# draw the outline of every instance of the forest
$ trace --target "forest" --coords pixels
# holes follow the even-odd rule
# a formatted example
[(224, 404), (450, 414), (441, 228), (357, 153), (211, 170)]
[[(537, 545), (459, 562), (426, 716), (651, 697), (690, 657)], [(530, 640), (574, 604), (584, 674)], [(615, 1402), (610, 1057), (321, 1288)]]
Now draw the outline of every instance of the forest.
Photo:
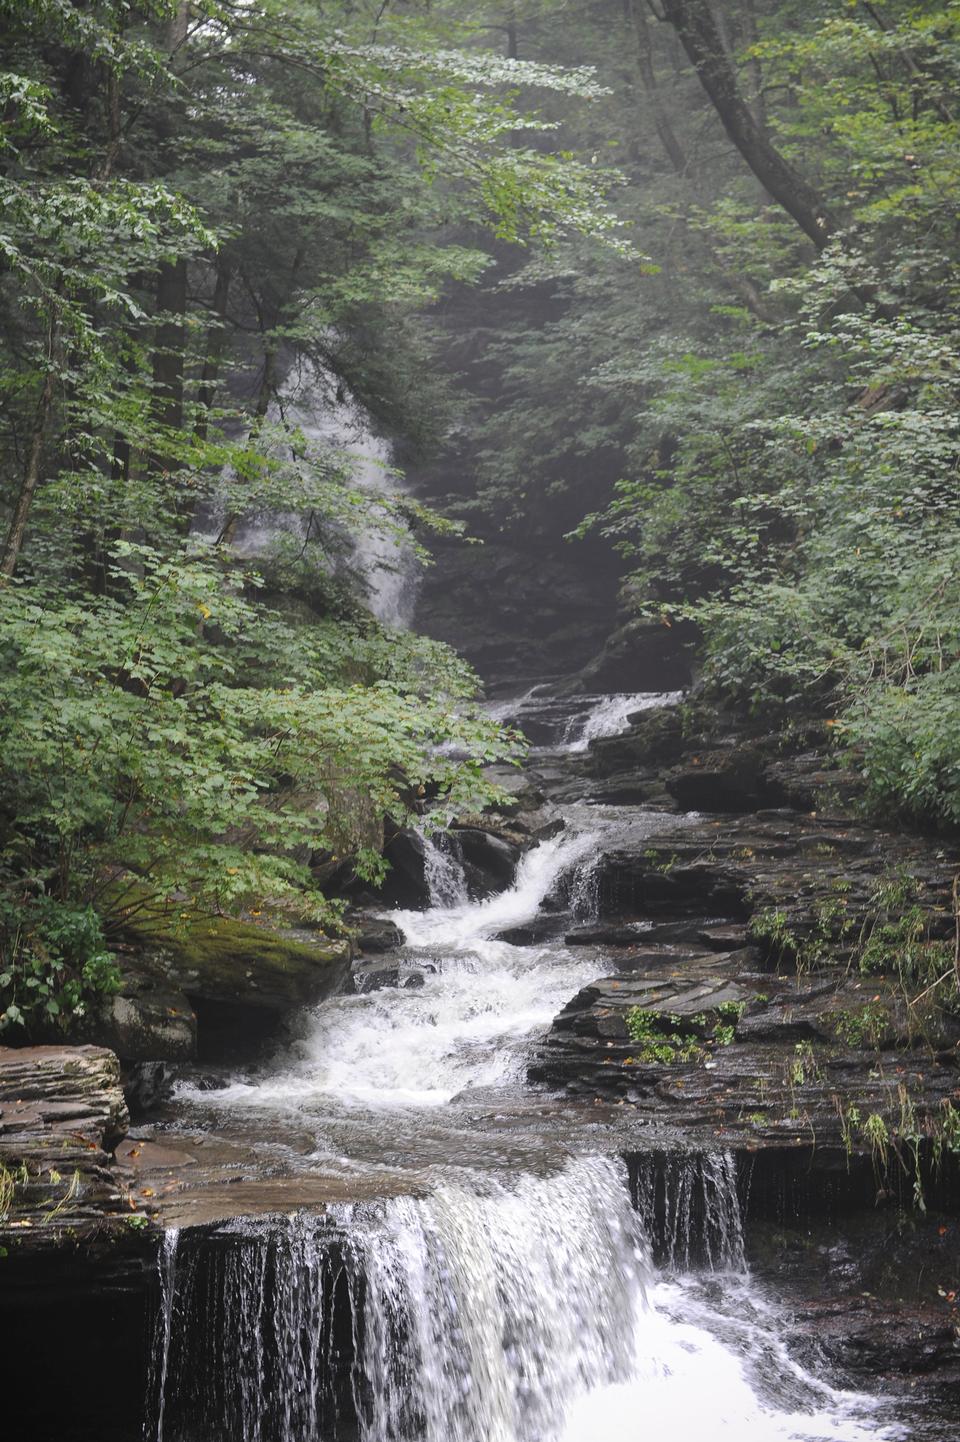
[[(482, 766), (512, 744), (467, 704), (477, 680), (447, 647), (374, 621), (350, 558), (350, 536), (364, 526), (407, 536), (425, 556), (431, 530), (545, 536), (556, 552), (602, 538), (628, 613), (696, 635), (704, 688), (726, 706), (771, 714), (786, 729), (819, 717), (863, 768), (875, 810), (949, 828), (960, 822), (956, 387), (957, 8), (950, 4), (604, 4), (533, 3), (468, 17), (458, 5), (21, 3), (4, 3), (2, 366), (3, 396), (2, 800), (3, 1026), (17, 1026), (38, 1006), (56, 1018), (112, 979), (104, 936), (129, 909), (165, 902), (223, 910), (289, 904), (332, 914), (317, 879), (332, 856), (377, 874), (381, 817), (483, 808)], [(303, 407), (347, 395), (410, 456), (437, 456), (455, 431), (471, 453), (468, 489), (439, 511), (387, 485), (373, 498), (356, 487), (350, 454), (303, 430)], [(252, 567), (231, 543), (239, 519), (271, 509), (303, 520)]]
[[(960, 0), (11, 0), (0, 0), (0, 1268), (11, 1279), (0, 1327), (24, 1304), (57, 1355), (72, 1354), (71, 1299), (92, 1310), (73, 1363), (77, 1426), (62, 1431), (37, 1386), (35, 1437), (76, 1442), (633, 1442), (646, 1409), (683, 1442), (951, 1441), (960, 1382), (956, 1192), (960, 1107)], [(105, 1431), (90, 1377), (105, 1336), (122, 1351), (120, 1401)], [(921, 1375), (915, 1434), (902, 1420)]]

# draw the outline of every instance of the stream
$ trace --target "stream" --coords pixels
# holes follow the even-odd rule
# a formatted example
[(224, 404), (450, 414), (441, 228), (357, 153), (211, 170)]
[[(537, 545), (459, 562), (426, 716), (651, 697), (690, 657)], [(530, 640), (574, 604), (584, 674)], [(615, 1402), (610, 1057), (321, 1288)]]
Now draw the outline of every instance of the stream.
[[(306, 1015), (297, 1041), (266, 1066), (215, 1083), (180, 1083), (171, 1135), (181, 1128), (240, 1142), (255, 1152), (263, 1196), (249, 1215), (171, 1221), (161, 1258), (147, 1435), (154, 1442), (650, 1442), (729, 1438), (731, 1442), (855, 1442), (907, 1436), (881, 1401), (838, 1389), (791, 1354), (787, 1314), (748, 1276), (734, 1162), (725, 1152), (684, 1154), (645, 1167), (641, 1140), (619, 1108), (575, 1105), (528, 1087), (524, 1074), (530, 1045), (578, 989), (605, 972), (599, 951), (552, 941), (518, 946), (504, 936), (547, 911), (590, 917), (592, 867), (601, 845), (634, 845), (686, 820), (637, 808), (592, 806), (584, 796), (562, 804), (564, 828), (525, 853), (512, 887), (473, 901), (455, 853), (439, 841), (427, 841), (428, 909), (388, 913), (403, 935), (395, 986), (330, 999)], [(529, 694), (500, 711), (540, 719), (540, 755), (560, 770), (596, 736), (622, 729), (629, 714), (664, 697), (603, 697), (563, 703)], [(622, 1158), (641, 1154), (631, 1176)]]

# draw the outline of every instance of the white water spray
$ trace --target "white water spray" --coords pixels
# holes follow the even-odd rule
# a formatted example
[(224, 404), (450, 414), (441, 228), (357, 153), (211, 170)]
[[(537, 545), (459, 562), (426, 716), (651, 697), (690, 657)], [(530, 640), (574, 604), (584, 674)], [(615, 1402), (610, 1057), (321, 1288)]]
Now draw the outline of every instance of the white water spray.
[[(590, 1442), (607, 1437), (701, 1442), (706, 1437), (742, 1442), (860, 1442), (894, 1435), (875, 1423), (868, 1400), (823, 1386), (792, 1362), (775, 1339), (780, 1320), (735, 1272), (722, 1279), (729, 1298), (707, 1303), (699, 1286), (656, 1278), (641, 1216), (631, 1207), (623, 1164), (615, 1159), (586, 1156), (552, 1174), (438, 1187), (428, 1196), (330, 1208), (326, 1215), (229, 1224), (183, 1260), (170, 1313), (177, 1319), (159, 1411), (167, 1401), (168, 1442), (332, 1442), (358, 1434), (361, 1442)], [(722, 1229), (733, 1233), (740, 1223), (733, 1193)]]
[(585, 717), (573, 717), (565, 730), (562, 749), (572, 753), (586, 752), (593, 740), (620, 734), (627, 729), (630, 715), (649, 709), (676, 704), (680, 697), (680, 692), (668, 693), (633, 693), (613, 694), (597, 698)]
[(562, 947), (517, 947), (497, 938), (499, 933), (533, 919), (553, 887), (594, 855), (600, 834), (587, 831), (546, 840), (523, 856), (512, 888), (482, 902), (459, 901), (427, 910), (389, 913), (405, 935), (406, 954), (425, 967), (425, 984), (417, 990), (386, 990), (331, 999), (313, 1012), (310, 1028), (291, 1062), (252, 1083), (238, 1082), (214, 1093), (181, 1088), (181, 1096), (221, 1106), (288, 1109), (320, 1105), (325, 1096), (339, 1104), (381, 1109), (393, 1106), (438, 1106), (469, 1090), (523, 1080), (528, 1038), (548, 1025), (566, 1001), (595, 975), (596, 962)]

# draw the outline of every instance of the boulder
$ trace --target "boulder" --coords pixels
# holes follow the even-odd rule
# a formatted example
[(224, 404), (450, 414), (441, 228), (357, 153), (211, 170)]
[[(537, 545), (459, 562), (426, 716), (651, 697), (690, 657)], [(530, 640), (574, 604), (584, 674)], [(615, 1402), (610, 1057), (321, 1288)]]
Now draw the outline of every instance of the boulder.
[(127, 923), (127, 937), (138, 945), (124, 960), (122, 992), (102, 1005), (90, 1028), (98, 1035), (110, 1035), (124, 1061), (230, 1060), (272, 1038), (289, 1015), (346, 987), (350, 974), (351, 947), (348, 941), (333, 940), (312, 931), (277, 930), (273, 925), (206, 917), (177, 929), (154, 919)]
[(474, 873), (474, 885), (470, 889), (484, 896), (508, 888), (513, 882), (521, 852), (519, 847), (493, 832), (474, 826), (455, 826), (450, 833), (459, 851), (463, 861)]
[(651, 786), (659, 779), (655, 769), (658, 765), (677, 761), (683, 753), (684, 743), (681, 714), (676, 706), (660, 706), (640, 711), (631, 716), (629, 728), (616, 735), (597, 738), (590, 743), (588, 761), (591, 774), (601, 777), (617, 777), (620, 786), (628, 786), (631, 776), (634, 784)]
[(746, 812), (776, 803), (781, 796), (765, 774), (765, 756), (751, 746), (738, 746), (696, 754), (668, 773), (665, 779), (667, 790), (684, 810), (714, 812)]
[(619, 692), (681, 689), (689, 684), (692, 672), (693, 649), (697, 636), (696, 628), (689, 623), (669, 624), (635, 618), (612, 633), (598, 653), (566, 685), (572, 692)]
[(403, 933), (395, 923), (386, 918), (375, 916), (349, 917), (349, 924), (355, 932), (355, 943), (363, 954), (380, 954), (398, 949), (404, 945)]

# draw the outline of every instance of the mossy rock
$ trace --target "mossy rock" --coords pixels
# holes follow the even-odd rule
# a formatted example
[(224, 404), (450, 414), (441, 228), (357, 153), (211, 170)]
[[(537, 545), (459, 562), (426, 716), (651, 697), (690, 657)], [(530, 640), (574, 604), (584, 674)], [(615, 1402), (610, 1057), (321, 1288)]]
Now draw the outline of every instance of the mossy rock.
[(351, 948), (349, 942), (306, 933), (294, 934), (270, 926), (222, 918), (205, 918), (174, 927), (161, 921), (136, 919), (127, 925), (127, 934), (143, 951), (129, 980), (135, 985), (136, 972), (158, 975), (192, 999), (238, 1004), (277, 1011), (313, 1004), (343, 987), (350, 974)]

